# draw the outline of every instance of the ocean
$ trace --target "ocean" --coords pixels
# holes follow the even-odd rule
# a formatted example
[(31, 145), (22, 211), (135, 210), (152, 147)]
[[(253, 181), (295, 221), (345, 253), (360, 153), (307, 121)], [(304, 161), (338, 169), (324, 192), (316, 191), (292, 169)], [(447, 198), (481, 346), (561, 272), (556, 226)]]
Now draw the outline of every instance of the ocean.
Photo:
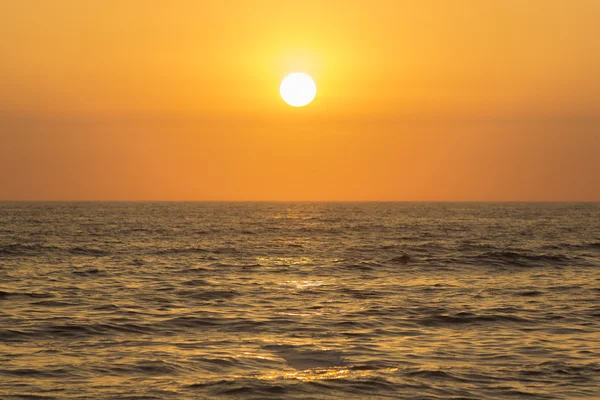
[(0, 207), (0, 399), (497, 399), (600, 399), (600, 203), (236, 203), (100, 202), (1, 202)]

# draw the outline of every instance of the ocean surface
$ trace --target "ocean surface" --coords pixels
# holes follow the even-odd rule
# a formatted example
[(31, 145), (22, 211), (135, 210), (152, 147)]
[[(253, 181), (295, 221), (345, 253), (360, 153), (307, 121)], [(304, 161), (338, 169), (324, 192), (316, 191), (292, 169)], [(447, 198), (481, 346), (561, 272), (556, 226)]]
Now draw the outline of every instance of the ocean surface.
[(600, 399), (600, 204), (566, 203), (129, 203), (4, 203), (0, 203), (0, 399), (485, 399)]

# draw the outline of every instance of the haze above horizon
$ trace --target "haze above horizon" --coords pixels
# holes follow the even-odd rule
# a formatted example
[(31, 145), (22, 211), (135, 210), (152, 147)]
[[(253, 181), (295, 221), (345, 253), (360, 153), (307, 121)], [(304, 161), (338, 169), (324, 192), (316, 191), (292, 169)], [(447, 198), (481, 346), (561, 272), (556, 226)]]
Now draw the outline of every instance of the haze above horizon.
[[(593, 0), (501, 1), (422, 1), (323, 2), (239, 1), (224, 3), (177, 0), (167, 4), (161, 1), (0, 0), (0, 200), (409, 201), (600, 201), (600, 81), (597, 73), (600, 69), (600, 2)], [(313, 78), (319, 90), (313, 102), (302, 108), (289, 107), (278, 93), (281, 80), (291, 72), (305, 72)]]

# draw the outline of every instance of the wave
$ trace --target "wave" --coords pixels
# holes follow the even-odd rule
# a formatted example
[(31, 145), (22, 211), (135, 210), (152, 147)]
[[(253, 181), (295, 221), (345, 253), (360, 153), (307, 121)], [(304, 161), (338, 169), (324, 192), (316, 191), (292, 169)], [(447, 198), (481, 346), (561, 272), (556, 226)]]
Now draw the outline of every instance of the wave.
[(248, 379), (221, 380), (201, 383), (197, 383), (188, 385), (188, 389), (208, 391), (214, 396), (252, 396), (255, 398), (270, 398), (283, 395), (287, 393), (286, 387), (291, 383), (274, 383), (257, 379), (246, 378)]
[(134, 363), (128, 364), (120, 363), (114, 364), (102, 371), (106, 374), (119, 376), (135, 374), (141, 374), (147, 376), (176, 375), (181, 373), (182, 367), (178, 365), (159, 360), (141, 360)]
[(88, 269), (77, 270), (73, 271), (72, 274), (82, 276), (91, 276), (102, 275), (106, 275), (106, 272), (103, 271), (98, 268), (86, 268)]
[(469, 380), (461, 378), (453, 374), (448, 371), (438, 370), (423, 369), (415, 370), (406, 369), (402, 371), (402, 375), (414, 378), (423, 378), (429, 380), (447, 380), (463, 382), (469, 382)]
[(240, 296), (240, 293), (234, 290), (207, 290), (202, 289), (195, 291), (180, 291), (176, 292), (177, 295), (188, 299), (203, 300), (207, 301), (220, 300), (231, 299), (235, 297)]
[(536, 290), (526, 290), (528, 291), (524, 291), (518, 292), (516, 294), (517, 296), (528, 297), (534, 297), (541, 296), (545, 294), (545, 292)]
[(53, 307), (67, 307), (74, 306), (78, 305), (78, 304), (70, 302), (51, 300), (45, 300), (43, 301), (39, 301), (31, 303), (29, 304), (32, 305), (36, 306)]
[(326, 368), (345, 365), (343, 352), (335, 350), (307, 348), (303, 346), (277, 344), (265, 345), (261, 348), (275, 353), (280, 357), (284, 359), (288, 365), (298, 370), (302, 370), (318, 368)]
[(95, 248), (75, 247), (76, 248), (71, 248), (67, 249), (67, 252), (74, 255), (93, 256), (97, 257), (106, 256), (110, 254), (109, 252), (99, 249)]
[(402, 254), (402, 255), (391, 258), (389, 261), (390, 262), (398, 264), (406, 264), (414, 260), (407, 254)]
[(550, 377), (555, 376), (559, 376), (563, 379), (574, 379), (579, 382), (586, 380), (593, 380), (600, 372), (600, 363), (596, 362), (576, 364), (562, 361), (545, 361), (540, 363), (524, 365), (515, 371), (517, 374), (529, 377), (534, 376)]
[(51, 246), (37, 245), (13, 244), (8, 244), (0, 247), (0, 256), (31, 256), (55, 252), (60, 250), (59, 248)]
[(12, 369), (4, 368), (0, 368), (0, 376), (9, 376), (33, 379), (36, 378), (52, 378), (79, 377), (79, 374), (75, 374), (75, 370), (71, 369), (63, 368), (46, 368), (42, 369), (30, 368)]
[(210, 253), (211, 251), (203, 248), (195, 247), (186, 247), (182, 248), (171, 248), (159, 250), (155, 252), (154, 253), (154, 254), (161, 255), (176, 255), (187, 254), (206, 253)]
[(261, 321), (248, 319), (228, 317), (230, 318), (218, 317), (202, 317), (182, 316), (161, 321), (152, 325), (158, 328), (170, 329), (177, 328), (221, 328), (238, 332), (249, 331), (253, 331), (265, 325), (265, 323)]
[(0, 340), (7, 342), (20, 342), (27, 341), (32, 338), (36, 338), (37, 336), (35, 334), (20, 330), (16, 329), (0, 329)]
[(37, 333), (46, 336), (55, 337), (80, 338), (92, 336), (114, 335), (123, 333), (134, 334), (147, 333), (151, 332), (151, 328), (147, 325), (141, 325), (130, 323), (122, 323), (118, 324), (112, 323), (106, 323), (82, 324), (51, 325), (37, 331)]
[(496, 250), (482, 253), (470, 258), (497, 265), (518, 266), (535, 266), (551, 264), (558, 264), (562, 265), (571, 263), (577, 259), (563, 254), (536, 254), (521, 252)]
[(583, 243), (574, 244), (572, 243), (554, 244), (545, 246), (545, 248), (555, 250), (571, 249), (588, 250), (600, 250), (600, 242), (585, 242)]
[(17, 342), (28, 341), (33, 338), (37, 340), (42, 339), (61, 339), (84, 340), (91, 337), (113, 336), (123, 334), (148, 334), (154, 331), (152, 326), (129, 323), (116, 324), (114, 323), (97, 323), (91, 324), (77, 323), (71, 324), (56, 324), (38, 325), (37, 329), (26, 330), (12, 329), (0, 329), (0, 339), (9, 342)]
[(10, 257), (19, 256), (34, 256), (56, 254), (64, 254), (99, 257), (109, 255), (110, 253), (101, 249), (82, 247), (65, 248), (54, 246), (50, 246), (38, 244), (7, 244), (9, 245), (0, 246), (0, 256), (6, 256)]
[(451, 315), (444, 315), (444, 314), (427, 317), (420, 319), (419, 324), (427, 326), (450, 325), (473, 324), (511, 323), (526, 324), (532, 323), (534, 322), (524, 318), (511, 315), (499, 314), (481, 315), (465, 312), (461, 312)]
[[(357, 398), (373, 398), (374, 394), (379, 398), (397, 398), (397, 391), (400, 387), (392, 381), (373, 373), (367, 374), (347, 369), (331, 368), (329, 369), (311, 369), (296, 373), (278, 373), (273, 376), (245, 377), (240, 377), (236, 379), (225, 379), (213, 380), (187, 385), (190, 390), (209, 393), (212, 397), (221, 396), (232, 396), (236, 398), (342, 398), (346, 395), (361, 396)], [(405, 384), (401, 387), (405, 389), (413, 385)]]
[(210, 267), (215, 268), (253, 268), (262, 267), (263, 265), (258, 263), (240, 264), (236, 264), (228, 263), (216, 262), (218, 263), (214, 263), (210, 264)]
[(23, 296), (33, 298), (51, 298), (55, 297), (55, 295), (51, 293), (28, 292), (9, 292), (1, 290), (0, 291), (0, 299), (5, 299), (16, 296)]

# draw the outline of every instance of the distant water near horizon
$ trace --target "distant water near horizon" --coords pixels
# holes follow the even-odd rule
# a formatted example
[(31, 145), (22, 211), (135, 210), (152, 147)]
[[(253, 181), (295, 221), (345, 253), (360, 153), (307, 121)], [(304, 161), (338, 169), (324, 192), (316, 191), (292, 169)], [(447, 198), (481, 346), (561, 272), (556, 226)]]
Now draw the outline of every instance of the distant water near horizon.
[(204, 203), (0, 202), (0, 399), (474, 399), (600, 399), (600, 203)]

